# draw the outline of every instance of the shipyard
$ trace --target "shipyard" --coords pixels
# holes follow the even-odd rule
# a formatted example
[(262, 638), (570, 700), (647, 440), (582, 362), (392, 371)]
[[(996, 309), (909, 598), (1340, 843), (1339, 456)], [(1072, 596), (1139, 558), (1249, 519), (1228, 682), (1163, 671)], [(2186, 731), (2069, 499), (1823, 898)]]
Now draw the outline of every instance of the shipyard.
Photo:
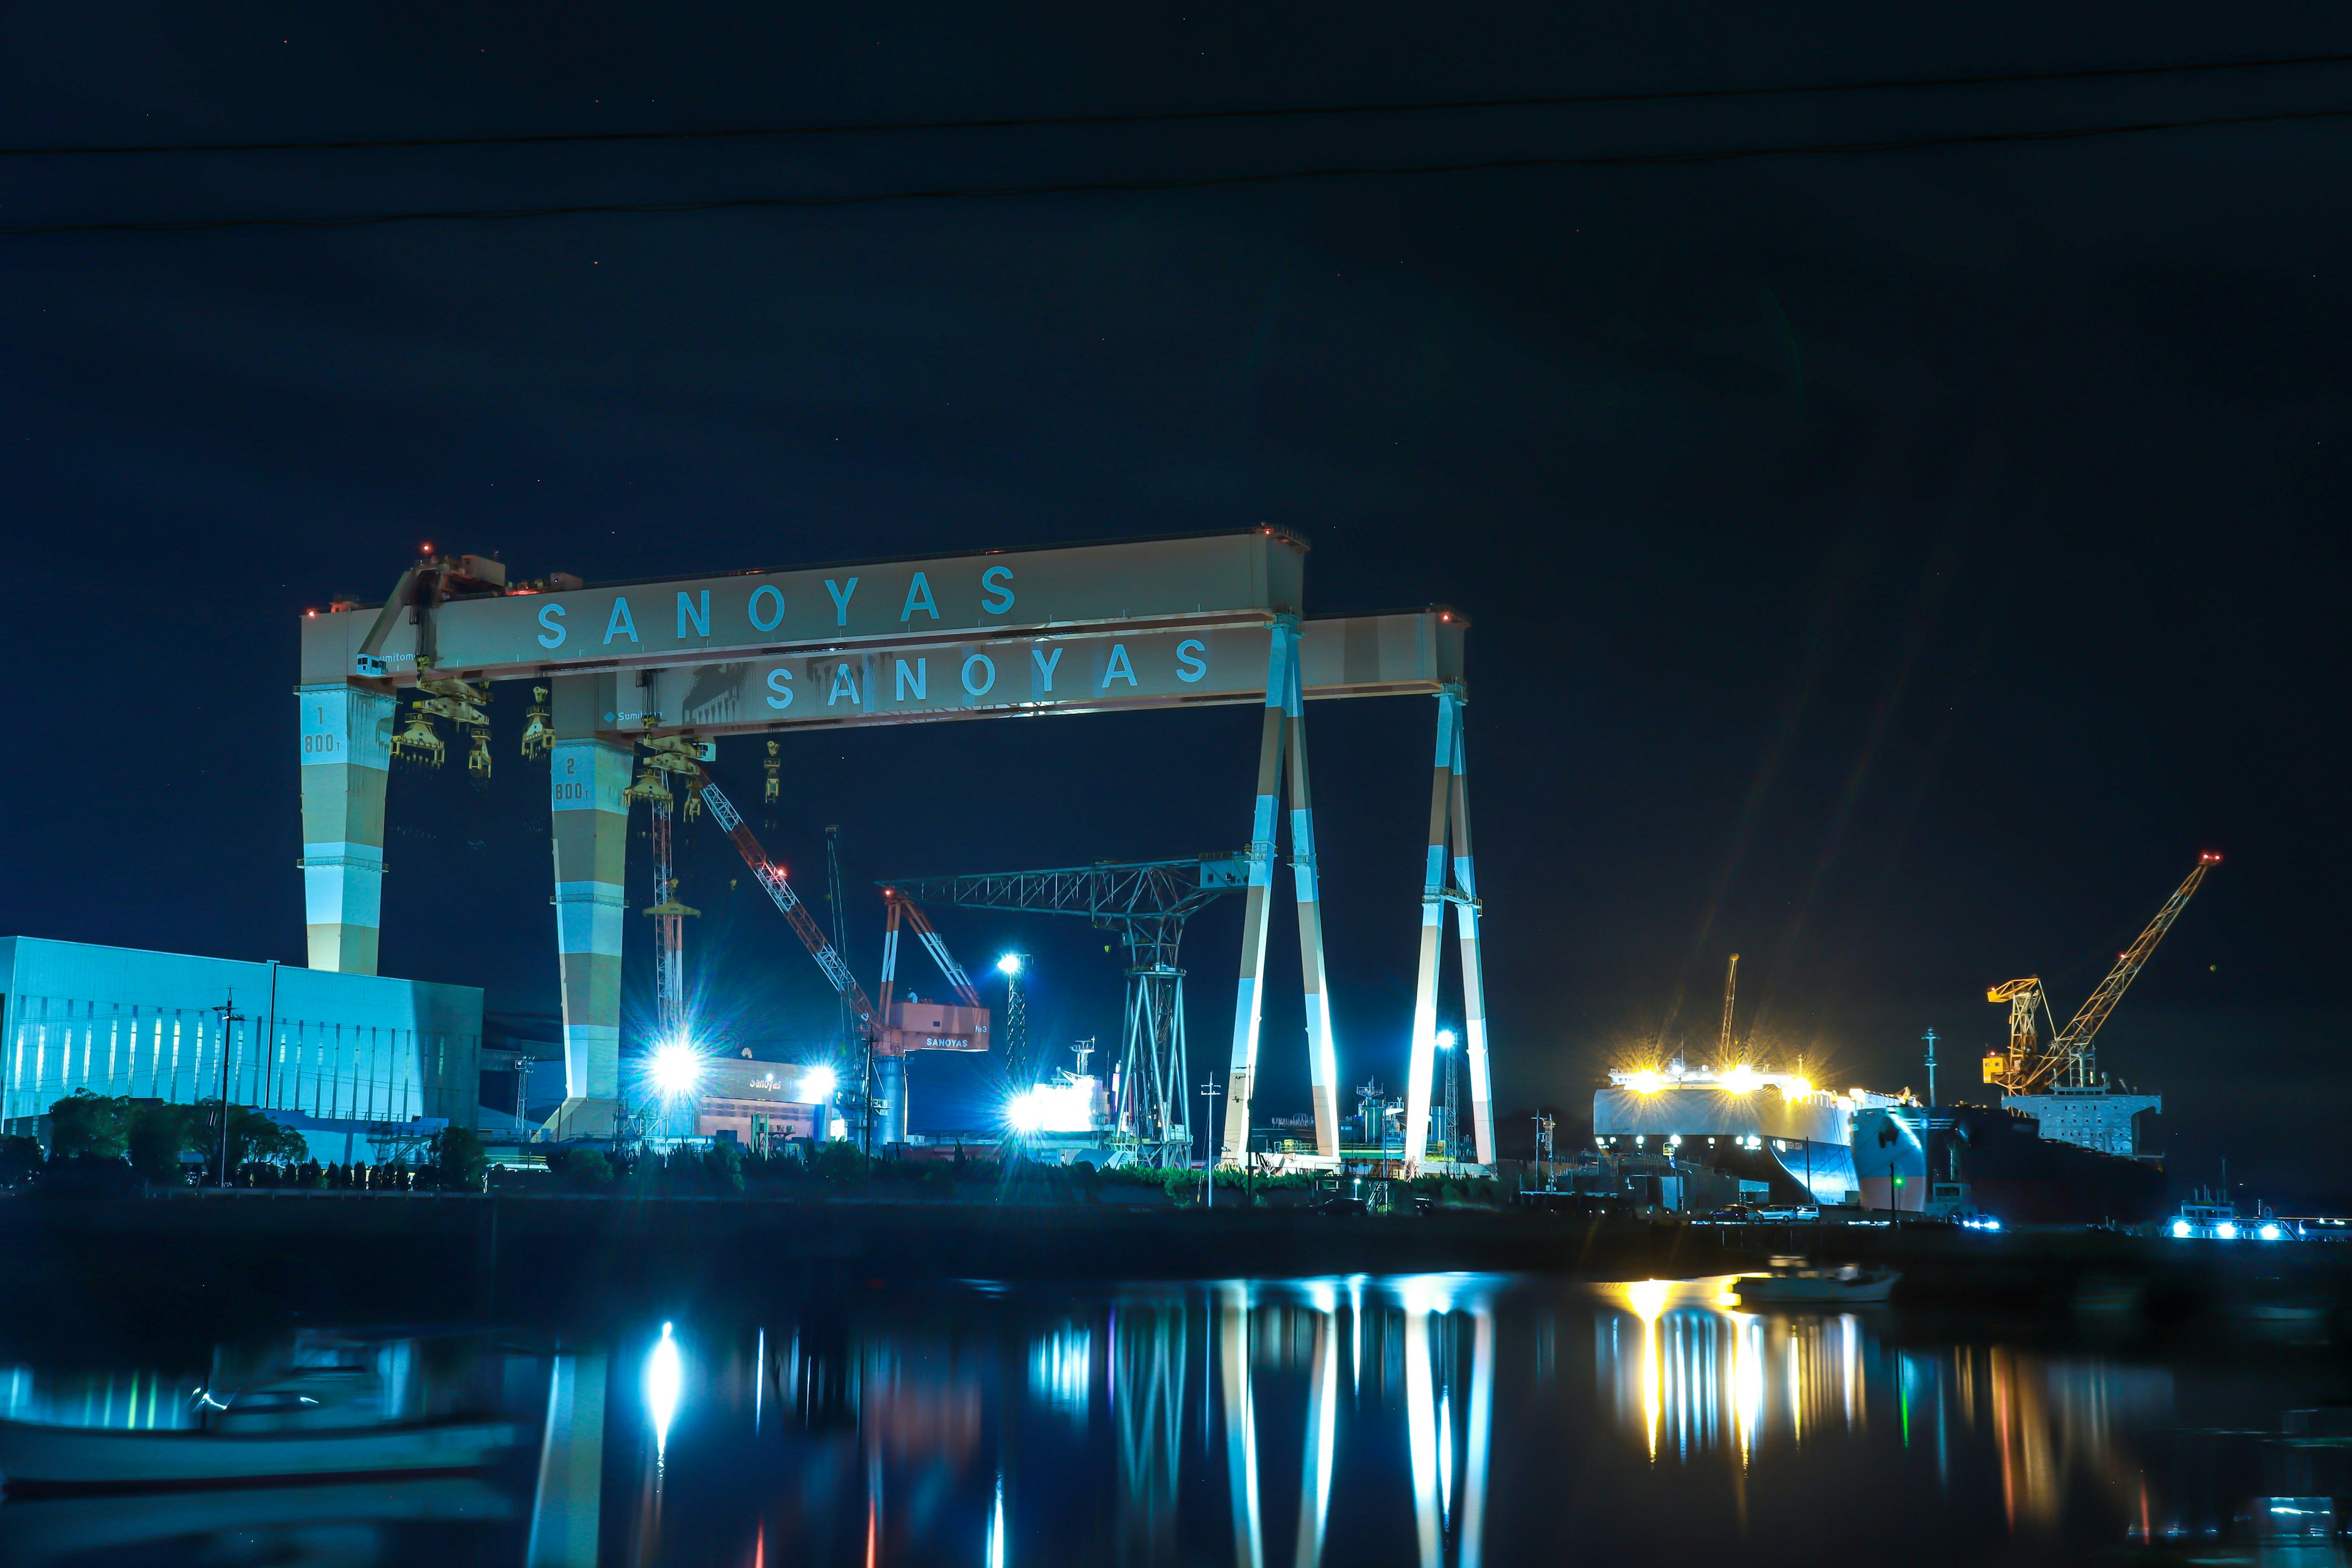
[(1909, 1558), (1924, 1568), (2352, 1564), (2352, 1085), (2341, 666), (2352, 462), (2352, 23), (2329, 9), (1845, 9), (910, 5), (148, 9), (94, 0), (14, 15), (0, 64), (0, 481), (13, 559), (0, 606), (15, 683), (0, 840), (0, 1568), (1432, 1568)]

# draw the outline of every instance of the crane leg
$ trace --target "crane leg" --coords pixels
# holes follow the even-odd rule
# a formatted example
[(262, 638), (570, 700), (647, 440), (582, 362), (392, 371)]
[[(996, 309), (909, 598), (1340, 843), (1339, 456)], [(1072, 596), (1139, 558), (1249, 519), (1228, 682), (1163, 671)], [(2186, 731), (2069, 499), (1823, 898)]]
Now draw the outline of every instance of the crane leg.
[(1436, 1010), (1444, 921), (1448, 820), (1460, 704), (1458, 693), (1450, 688), (1438, 695), (1437, 730), (1421, 908), (1422, 931), (1408, 1072), (1403, 1156), (1409, 1172), (1417, 1173), (1423, 1160), (1428, 1139), (1436, 1034)]
[(304, 889), (308, 959), (310, 968), (374, 975), (378, 971), (388, 751), (394, 700), (387, 694), (341, 681), (299, 688)]
[(601, 712), (597, 676), (555, 677), (555, 742), (551, 760), (554, 889), (566, 1059), (566, 1099), (548, 1125), (549, 1136), (561, 1139), (611, 1136), (617, 1110), (622, 952), (625, 918), (625, 860), (627, 818), (623, 792), (629, 783), (633, 747), (597, 736), (594, 726)]
[(1454, 881), (1463, 900), (1454, 905), (1459, 939), (1465, 1016), (1464, 1047), (1472, 1104), (1475, 1163), (1492, 1166), (1496, 1158), (1486, 1018), (1484, 1009), (1483, 975), (1480, 950), (1480, 909), (1477, 899), (1467, 794), (1465, 723), (1457, 703), (1454, 727), (1450, 788)]
[(1283, 757), (1286, 700), (1296, 654), (1297, 633), (1296, 622), (1279, 622), (1271, 628), (1268, 679), (1249, 855), (1250, 862), (1222, 1154), (1223, 1163), (1241, 1165), (1246, 1159), (1255, 1058), (1259, 1039), (1272, 875), (1276, 847), (1277, 799)]
[(1292, 658), (1286, 700), (1294, 879), (1297, 896), (1312, 1108), (1318, 1155), (1336, 1158), (1339, 1152), (1337, 1103), (1339, 1085), (1323, 935), (1319, 919), (1319, 895), (1302, 694), (1297, 661)]

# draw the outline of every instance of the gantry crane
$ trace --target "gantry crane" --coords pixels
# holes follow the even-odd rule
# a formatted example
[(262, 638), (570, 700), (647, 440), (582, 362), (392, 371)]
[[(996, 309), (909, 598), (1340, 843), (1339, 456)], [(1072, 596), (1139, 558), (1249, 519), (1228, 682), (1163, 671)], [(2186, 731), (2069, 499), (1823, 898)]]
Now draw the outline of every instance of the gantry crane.
[[(1112, 1072), (1116, 1160), (1157, 1167), (1188, 1162), (1192, 1150), (1181, 945), (1187, 921), (1217, 898), (1247, 888), (1248, 859), (1239, 854), (1135, 863), (1112, 863), (1030, 871), (901, 878), (890, 884), (903, 895), (911, 890), (931, 903), (962, 908), (1086, 917), (1099, 930), (1118, 932), (1126, 949), (1128, 986), (1122, 1053)], [(1034, 1071), (1032, 1061), (1013, 1061), (1016, 1077)]]
[(2037, 1094), (2052, 1087), (2083, 1089), (2098, 1088), (2094, 1045), (2095, 1036), (2220, 856), (2201, 854), (2195, 866), (2063, 1031), (2055, 1032), (2046, 1049), (2039, 1046), (2036, 1014), (2048, 1016), (2047, 1000), (2038, 977), (2030, 976), (1989, 988), (1988, 1001), (2011, 1006), (2010, 1048), (1983, 1058), (1983, 1079), (2011, 1095)]

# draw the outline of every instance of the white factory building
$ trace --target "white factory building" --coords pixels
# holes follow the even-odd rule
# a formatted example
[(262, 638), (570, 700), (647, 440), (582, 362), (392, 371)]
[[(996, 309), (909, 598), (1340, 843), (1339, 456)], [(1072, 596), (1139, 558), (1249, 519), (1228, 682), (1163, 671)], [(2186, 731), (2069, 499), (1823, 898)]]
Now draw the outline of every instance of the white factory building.
[(185, 1103), (221, 1096), (225, 1064), (229, 1100), (262, 1108), (301, 1129), (319, 1158), (368, 1157), (352, 1142), (358, 1130), (423, 1122), (476, 1124), (483, 993), (473, 987), (26, 937), (0, 938), (0, 1130), (30, 1134), (54, 1102), (76, 1091)]

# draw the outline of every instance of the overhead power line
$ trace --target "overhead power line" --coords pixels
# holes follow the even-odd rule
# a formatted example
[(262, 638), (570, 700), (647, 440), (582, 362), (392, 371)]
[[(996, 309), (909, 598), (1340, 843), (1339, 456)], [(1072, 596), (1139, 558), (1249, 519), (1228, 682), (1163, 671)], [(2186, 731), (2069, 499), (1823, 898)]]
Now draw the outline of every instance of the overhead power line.
[(0, 146), (0, 156), (18, 157), (386, 150), (667, 142), (1034, 128), (1087, 127), (1454, 112), (1525, 108), (1554, 108), (1859, 93), (2221, 74), (2352, 64), (2352, 54), (2339, 53), (2134, 66), (1651, 90), (1181, 110), (866, 121), (697, 129), (170, 143)]
[(1332, 165), (1248, 173), (688, 199), (648, 202), (571, 203), (525, 206), (425, 209), (338, 215), (293, 215), (129, 220), (90, 220), (0, 226), (0, 237), (98, 232), (172, 233), (262, 227), (341, 228), (427, 221), (503, 221), (577, 216), (688, 214), (735, 210), (842, 207), (891, 203), (1093, 194), (1170, 192), (1334, 179), (1551, 169), (1691, 165), (1780, 157), (1865, 154), (1966, 146), (2045, 143), (2168, 132), (2352, 118), (2351, 107), (2027, 130), (1991, 131), (1820, 142), (1764, 144), (1693, 150), (1494, 158), (1429, 163)]

